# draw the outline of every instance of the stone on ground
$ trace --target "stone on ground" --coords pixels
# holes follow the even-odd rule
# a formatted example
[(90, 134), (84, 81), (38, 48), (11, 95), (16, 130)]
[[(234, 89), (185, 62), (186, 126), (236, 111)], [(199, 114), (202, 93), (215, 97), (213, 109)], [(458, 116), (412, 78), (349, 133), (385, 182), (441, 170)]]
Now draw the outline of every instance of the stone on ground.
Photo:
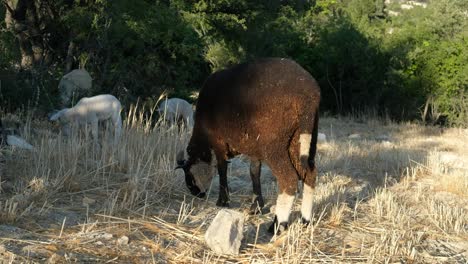
[(234, 255), (238, 255), (243, 235), (242, 231), (243, 231), (244, 216), (242, 213), (231, 210), (226, 209), (222, 209), (216, 216), (209, 227), (205, 234), (205, 240), (208, 246), (216, 253)]

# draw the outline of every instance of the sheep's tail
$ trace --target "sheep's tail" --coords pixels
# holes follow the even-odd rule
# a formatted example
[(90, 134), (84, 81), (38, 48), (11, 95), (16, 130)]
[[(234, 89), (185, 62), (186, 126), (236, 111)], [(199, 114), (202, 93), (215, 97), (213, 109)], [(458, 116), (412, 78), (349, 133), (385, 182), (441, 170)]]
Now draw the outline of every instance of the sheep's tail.
[(317, 149), (316, 144), (317, 146), (318, 130), (318, 122), (319, 118), (318, 113), (318, 108), (313, 115), (312, 128), (311, 125), (310, 119), (307, 119), (300, 124), (299, 145), (300, 150), (299, 157), (301, 165), (303, 169), (308, 168), (313, 168), (315, 165), (315, 157)]

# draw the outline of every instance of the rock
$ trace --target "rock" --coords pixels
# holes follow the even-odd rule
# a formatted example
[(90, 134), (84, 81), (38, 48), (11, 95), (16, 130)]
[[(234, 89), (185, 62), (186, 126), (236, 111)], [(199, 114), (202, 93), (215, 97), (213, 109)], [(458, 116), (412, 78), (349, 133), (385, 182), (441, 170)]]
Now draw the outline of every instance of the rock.
[(217, 253), (223, 254), (238, 255), (241, 243), (243, 236), (242, 229), (243, 231), (244, 218), (243, 214), (235, 211), (226, 209), (222, 209), (216, 216), (209, 227), (205, 234), (205, 240), (207, 244), (211, 249)]
[(320, 142), (325, 142), (327, 141), (326, 136), (324, 133), (318, 133), (317, 141)]
[(99, 241), (95, 242), (95, 245), (98, 246), (102, 246), (105, 244), (103, 242)]
[(361, 135), (356, 133), (350, 135), (349, 134), (348, 139), (360, 139), (361, 137)]
[(34, 147), (23, 139), (17, 136), (13, 135), (8, 135), (7, 138), (7, 143), (9, 146), (16, 147), (22, 149), (30, 150), (34, 150)]
[(117, 241), (117, 244), (121, 246), (126, 245), (128, 244), (129, 240), (130, 239), (126, 236), (124, 236), (120, 237)]

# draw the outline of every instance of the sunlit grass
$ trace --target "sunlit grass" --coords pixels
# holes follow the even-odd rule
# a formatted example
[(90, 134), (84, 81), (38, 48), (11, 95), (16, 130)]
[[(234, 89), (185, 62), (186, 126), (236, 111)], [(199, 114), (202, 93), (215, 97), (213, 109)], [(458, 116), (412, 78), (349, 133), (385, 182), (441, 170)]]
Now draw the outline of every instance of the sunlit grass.
[[(97, 149), (85, 133), (65, 140), (48, 123), (27, 121), (24, 137), (37, 148), (32, 152), (6, 148), (2, 150), (0, 206), (0, 224), (16, 226), (30, 233), (23, 236), (6, 233), (0, 237), (0, 245), (6, 248), (5, 259), (23, 262), (32, 260), (37, 261), (54, 258), (58, 262), (71, 261), (86, 262), (92, 259), (130, 262), (217, 263), (231, 262), (254, 263), (364, 262), (371, 263), (390, 263), (399, 261), (416, 263), (439, 262), (441, 258), (432, 246), (442, 243), (447, 248), (444, 257), (448, 261), (459, 262), (467, 259), (467, 253), (459, 250), (460, 244), (468, 240), (468, 198), (466, 194), (468, 187), (468, 131), (460, 129), (442, 129), (411, 124), (397, 124), (387, 121), (372, 120), (359, 123), (347, 118), (321, 118), (320, 131), (328, 136), (327, 142), (319, 143), (317, 160), (319, 176), (314, 198), (313, 221), (307, 228), (299, 223), (300, 194), (297, 199), (288, 232), (272, 240), (265, 230), (273, 217), (272, 213), (247, 217), (244, 227), (244, 239), (239, 257), (219, 256), (208, 249), (203, 241), (203, 234), (219, 209), (215, 205), (217, 194), (213, 193), (206, 199), (193, 198), (186, 189), (182, 173), (174, 170), (176, 153), (185, 147), (189, 138), (187, 129), (149, 123), (139, 109), (133, 107), (125, 119), (125, 129), (119, 146), (115, 148), (105, 139)], [(247, 162), (238, 162), (237, 168), (230, 168), (231, 180), (242, 186), (231, 195), (233, 210), (247, 211), (251, 187)], [(269, 170), (263, 170), (262, 180), (268, 208), (275, 204), (276, 188)], [(43, 254), (22, 254), (20, 249), (31, 245), (42, 250)], [(117, 239), (123, 236), (130, 237), (128, 246), (118, 246)], [(359, 139), (348, 139), (349, 134), (361, 134)]]

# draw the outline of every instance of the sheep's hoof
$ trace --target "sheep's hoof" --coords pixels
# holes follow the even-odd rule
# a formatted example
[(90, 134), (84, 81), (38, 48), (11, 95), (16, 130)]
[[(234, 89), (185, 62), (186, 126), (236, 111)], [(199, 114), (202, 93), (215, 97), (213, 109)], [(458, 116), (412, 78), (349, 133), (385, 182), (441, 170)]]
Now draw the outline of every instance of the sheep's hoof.
[(301, 221), (304, 226), (306, 227), (310, 224), (310, 220), (306, 220), (305, 218), (301, 217)]
[(281, 233), (286, 231), (288, 227), (288, 223), (286, 222), (282, 222), (278, 224), (277, 218), (276, 215), (273, 222), (268, 229), (268, 231), (269, 233), (274, 235), (276, 232), (276, 235), (282, 234)]
[(216, 204), (217, 206), (222, 207), (229, 207), (229, 201), (218, 199), (217, 203)]
[(199, 188), (197, 186), (193, 185), (187, 185), (192, 195), (193, 195), (199, 198), (204, 198), (205, 196), (205, 192), (201, 192)]

